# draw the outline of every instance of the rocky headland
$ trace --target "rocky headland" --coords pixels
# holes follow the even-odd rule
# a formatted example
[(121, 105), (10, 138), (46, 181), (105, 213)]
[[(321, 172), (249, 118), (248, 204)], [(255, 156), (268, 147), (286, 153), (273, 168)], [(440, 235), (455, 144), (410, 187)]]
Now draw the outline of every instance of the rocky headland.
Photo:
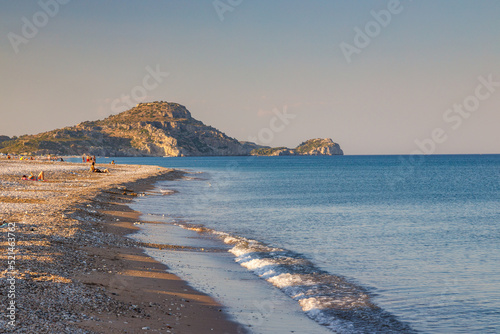
[(206, 125), (202, 122), (192, 117), (190, 112), (183, 106), (177, 103), (161, 102), (139, 103), (136, 107), (118, 114), (110, 116), (102, 120), (83, 122), (77, 125), (33, 135), (10, 138), (6, 136), (0, 136), (0, 152), (5, 154), (66, 155), (77, 155), (88, 154), (102, 156), (233, 156), (260, 155), (273, 156), (280, 155), (333, 155), (344, 154), (339, 146), (330, 139), (315, 139), (304, 142), (295, 149), (266, 147), (250, 142), (242, 142), (228, 136), (214, 127)]
[(253, 155), (264, 156), (279, 156), (302, 155), (343, 155), (343, 152), (339, 145), (329, 138), (323, 139), (320, 138), (316, 139), (312, 139), (302, 143), (294, 149), (284, 147), (270, 148), (263, 148), (252, 150), (251, 153)]

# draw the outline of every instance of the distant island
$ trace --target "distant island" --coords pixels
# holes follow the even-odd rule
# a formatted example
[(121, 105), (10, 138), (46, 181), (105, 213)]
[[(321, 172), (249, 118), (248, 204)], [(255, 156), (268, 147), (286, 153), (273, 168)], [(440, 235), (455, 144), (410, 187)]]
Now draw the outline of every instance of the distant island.
[(250, 152), (251, 155), (266, 156), (276, 156), (299, 155), (343, 155), (343, 152), (338, 143), (334, 143), (332, 139), (326, 138), (328, 139), (312, 139), (302, 143), (294, 149), (290, 149), (285, 147), (269, 148), (268, 147), (260, 148), (255, 149)]
[(264, 156), (303, 155), (344, 155), (338, 144), (329, 139), (312, 139), (305, 142), (293, 149), (283, 147), (273, 148), (249, 142), (242, 142), (228, 136), (222, 132), (193, 118), (188, 110), (179, 103), (156, 102), (140, 103), (135, 107), (119, 114), (110, 116), (103, 120), (83, 122), (75, 126), (58, 129), (34, 135), (27, 135), (10, 138), (6, 136), (0, 136), (0, 152), (5, 154), (68, 155), (78, 155), (87, 154), (105, 156), (243, 156), (251, 155)]

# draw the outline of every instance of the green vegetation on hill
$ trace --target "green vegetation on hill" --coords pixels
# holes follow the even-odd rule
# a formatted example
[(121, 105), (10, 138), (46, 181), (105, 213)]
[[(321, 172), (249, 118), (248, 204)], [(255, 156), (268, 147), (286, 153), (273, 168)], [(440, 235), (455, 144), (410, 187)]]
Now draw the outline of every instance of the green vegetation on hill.
[(319, 138), (320, 139), (312, 139), (302, 143), (295, 149), (291, 149), (284, 147), (267, 148), (255, 149), (251, 151), (251, 155), (268, 156), (279, 156), (302, 155), (344, 155), (338, 144), (334, 143), (331, 139), (327, 138), (323, 139)]
[[(332, 145), (338, 145), (329, 140), (321, 139), (305, 142), (294, 151), (283, 147), (271, 148), (248, 142), (239, 142), (213, 127), (206, 125), (202, 122), (193, 118), (188, 110), (180, 104), (165, 102), (139, 103), (133, 108), (116, 115), (112, 115), (102, 120), (83, 122), (77, 125), (54, 130), (34, 135), (25, 135), (18, 138), (9, 138), (5, 136), (0, 136), (0, 152), (15, 154), (25, 153), (33, 154), (74, 155), (88, 154), (106, 156), (202, 156), (257, 155), (324, 154), (330, 154)], [(318, 146), (328, 146), (326, 150), (317, 150)]]
[(255, 149), (250, 152), (251, 155), (265, 156), (269, 156), (274, 155), (278, 152), (283, 150), (287, 150), (287, 148), (285, 147), (277, 147), (275, 148), (265, 148)]
[(83, 122), (77, 125), (30, 136), (24, 136), (16, 139), (0, 142), (0, 152), (7, 153), (21, 153), (28, 152), (38, 154), (77, 155), (86, 154), (117, 156), (161, 156), (206, 155), (245, 155), (250, 151), (237, 141), (214, 128), (206, 125), (192, 117), (189, 111), (183, 106), (176, 103), (160, 102), (140, 103), (134, 108), (116, 115), (110, 116), (103, 120)]
[(322, 147), (326, 147), (330, 146), (332, 142), (324, 139), (312, 139), (307, 141), (300, 144), (295, 150), (298, 154), (304, 154), (311, 151)]

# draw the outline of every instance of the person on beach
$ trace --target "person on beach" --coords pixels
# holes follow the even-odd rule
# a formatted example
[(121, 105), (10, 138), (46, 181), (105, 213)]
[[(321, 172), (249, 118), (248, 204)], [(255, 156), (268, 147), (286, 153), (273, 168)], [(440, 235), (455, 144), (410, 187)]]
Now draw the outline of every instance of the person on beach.
[(95, 168), (95, 162), (92, 162), (91, 166), (90, 168), (92, 173), (109, 173), (109, 170), (107, 169), (102, 170), (102, 171), (99, 169)]
[(39, 181), (45, 181), (44, 178), (44, 173), (45, 172), (41, 171), (36, 178), (32, 172), (31, 171), (29, 177), (25, 175), (22, 176), (22, 180)]

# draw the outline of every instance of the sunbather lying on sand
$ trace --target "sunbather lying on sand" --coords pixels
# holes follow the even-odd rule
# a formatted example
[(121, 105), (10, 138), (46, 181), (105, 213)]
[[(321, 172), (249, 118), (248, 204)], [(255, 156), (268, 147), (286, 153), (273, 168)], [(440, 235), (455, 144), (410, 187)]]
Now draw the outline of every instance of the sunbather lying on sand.
[(107, 169), (102, 170), (102, 171), (99, 169), (95, 168), (95, 162), (92, 162), (90, 169), (91, 169), (91, 172), (96, 173), (109, 173), (109, 170)]
[(44, 173), (42, 170), (38, 175), (36, 178), (32, 172), (31, 171), (29, 177), (25, 175), (22, 176), (22, 180), (42, 181), (44, 181)]

